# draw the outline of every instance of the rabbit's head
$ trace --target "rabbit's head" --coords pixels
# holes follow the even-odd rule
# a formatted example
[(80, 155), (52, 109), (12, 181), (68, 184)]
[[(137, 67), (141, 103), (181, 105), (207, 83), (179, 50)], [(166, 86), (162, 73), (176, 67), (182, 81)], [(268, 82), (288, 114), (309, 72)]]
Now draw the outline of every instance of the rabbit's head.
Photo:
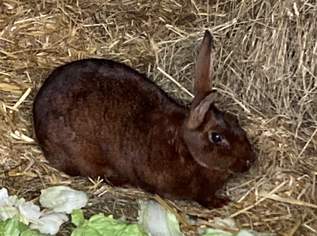
[(195, 96), (191, 105), (189, 114), (184, 123), (183, 128), (183, 138), (190, 153), (197, 163), (202, 166), (211, 170), (218, 170), (232, 172), (241, 172), (247, 170), (255, 159), (255, 155), (252, 147), (247, 137), (246, 133), (240, 126), (236, 117), (228, 113), (218, 110), (213, 103), (213, 94), (211, 93), (212, 85), (211, 87), (213, 68), (213, 40), (209, 31), (206, 31), (198, 54), (195, 71), (194, 92)]

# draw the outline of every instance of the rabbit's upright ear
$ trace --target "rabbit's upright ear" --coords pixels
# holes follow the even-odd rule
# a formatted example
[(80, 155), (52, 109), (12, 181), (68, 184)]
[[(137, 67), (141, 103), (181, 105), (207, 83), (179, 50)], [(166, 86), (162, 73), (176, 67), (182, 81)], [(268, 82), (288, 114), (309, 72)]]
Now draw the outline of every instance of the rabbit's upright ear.
[(195, 96), (192, 103), (191, 108), (190, 114), (187, 125), (191, 129), (197, 128), (202, 122), (210, 106), (214, 99), (212, 95), (210, 94), (212, 89), (213, 65), (213, 39), (211, 33), (206, 29), (200, 48), (198, 55), (195, 69), (194, 90), (194, 94)]
[(197, 104), (205, 97), (211, 92), (212, 87), (213, 65), (213, 39), (211, 33), (207, 30), (206, 29), (198, 54), (195, 68), (194, 89), (194, 93), (195, 97), (193, 102), (193, 106)]

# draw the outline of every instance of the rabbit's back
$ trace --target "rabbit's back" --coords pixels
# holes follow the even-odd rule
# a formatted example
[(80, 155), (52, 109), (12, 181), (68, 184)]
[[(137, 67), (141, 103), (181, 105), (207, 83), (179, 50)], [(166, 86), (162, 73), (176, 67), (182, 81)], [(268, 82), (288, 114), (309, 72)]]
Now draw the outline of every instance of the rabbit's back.
[[(151, 143), (150, 130), (153, 129), (153, 122), (158, 116), (162, 116), (169, 107), (174, 109), (179, 106), (172, 100), (158, 87), (144, 76), (125, 65), (108, 60), (98, 59), (88, 59), (67, 64), (54, 70), (45, 82), (36, 97), (34, 104), (34, 126), (38, 141), (50, 163), (57, 168), (62, 170), (69, 174), (76, 175), (102, 176), (113, 173), (118, 174), (120, 168), (132, 173), (125, 173), (126, 176), (134, 175), (132, 166), (134, 161), (142, 162), (142, 157), (147, 159)], [(124, 177), (114, 177), (115, 181)], [(125, 168), (130, 163), (132, 168)]]
[[(158, 87), (143, 75), (123, 64), (109, 60), (99, 59), (85, 59), (87, 60), (76, 61), (59, 67), (52, 72), (43, 85), (37, 94), (34, 106), (34, 111), (38, 113), (37, 108), (40, 107), (41, 112), (54, 109), (61, 110), (66, 109), (77, 109), (76, 105), (82, 105), (81, 103), (92, 106), (90, 109), (94, 109), (94, 106), (102, 104), (109, 108), (114, 108), (120, 105), (120, 109), (113, 112), (117, 114), (126, 109), (135, 108), (140, 103), (140, 107), (155, 108), (167, 98), (165, 93)], [(121, 103), (128, 105), (126, 106), (121, 106)], [(50, 105), (45, 107), (42, 105)], [(61, 101), (60, 99), (66, 99)]]

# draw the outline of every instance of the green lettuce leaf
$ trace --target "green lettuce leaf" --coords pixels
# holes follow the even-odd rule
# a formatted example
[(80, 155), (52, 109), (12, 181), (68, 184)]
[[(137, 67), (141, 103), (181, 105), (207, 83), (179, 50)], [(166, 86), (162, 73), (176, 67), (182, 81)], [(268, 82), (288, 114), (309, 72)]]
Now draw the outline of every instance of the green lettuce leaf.
[(77, 226), (72, 233), (71, 236), (88, 236), (86, 235), (93, 236), (147, 236), (147, 234), (143, 231), (139, 225), (135, 224), (128, 224), (115, 219), (111, 216), (106, 216), (102, 213), (94, 215), (88, 220), (85, 219), (81, 210), (74, 210), (72, 214), (72, 223)]
[(33, 230), (32, 230), (26, 225), (19, 221), (15, 218), (11, 218), (4, 221), (0, 221), (0, 236), (45, 236), (37, 231)]

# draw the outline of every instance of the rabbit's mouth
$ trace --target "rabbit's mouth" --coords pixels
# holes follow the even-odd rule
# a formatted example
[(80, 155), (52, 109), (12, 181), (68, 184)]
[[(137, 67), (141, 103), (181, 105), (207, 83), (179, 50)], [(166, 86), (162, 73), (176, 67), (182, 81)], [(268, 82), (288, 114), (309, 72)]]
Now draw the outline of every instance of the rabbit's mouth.
[(253, 149), (250, 148), (246, 153), (238, 158), (237, 159), (232, 165), (230, 169), (235, 172), (238, 173), (242, 173), (248, 171), (255, 161), (256, 159), (256, 155)]
[(245, 160), (241, 161), (240, 160), (236, 161), (230, 168), (232, 172), (237, 173), (242, 173), (248, 171), (252, 165), (254, 161), (255, 160)]

